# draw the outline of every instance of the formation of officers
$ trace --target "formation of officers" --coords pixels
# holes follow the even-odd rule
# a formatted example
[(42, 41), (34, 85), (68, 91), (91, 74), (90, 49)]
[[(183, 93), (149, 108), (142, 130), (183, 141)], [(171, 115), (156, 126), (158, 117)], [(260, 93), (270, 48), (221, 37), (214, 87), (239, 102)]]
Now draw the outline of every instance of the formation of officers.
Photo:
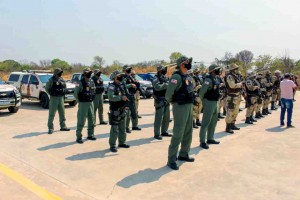
[[(167, 164), (171, 169), (178, 170), (177, 160), (189, 162), (193, 162), (195, 158), (189, 157), (193, 129), (201, 127), (199, 137), (201, 147), (209, 150), (209, 145), (220, 144), (214, 138), (215, 129), (218, 121), (225, 118), (226, 126), (225, 131), (231, 134), (240, 129), (236, 124), (236, 119), (240, 111), (240, 104), (243, 98), (247, 107), (245, 123), (250, 124), (271, 113), (268, 108), (271, 103), (271, 110), (277, 110), (276, 105), (280, 98), (280, 71), (276, 70), (273, 76), (269, 70), (258, 71), (248, 70), (245, 78), (240, 74), (238, 65), (232, 64), (223, 69), (215, 64), (210, 65), (207, 72), (202, 74), (198, 68), (192, 69), (192, 59), (183, 56), (176, 60), (176, 70), (169, 79), (166, 75), (169, 67), (163, 66), (157, 67), (157, 73), (152, 81), (155, 112), (154, 127), (154, 138), (161, 141), (163, 137), (172, 137), (168, 151), (168, 160)], [(138, 106), (139, 94), (143, 94), (138, 81), (134, 77), (135, 73), (130, 66), (125, 65), (122, 71), (114, 71), (111, 75), (112, 82), (108, 87), (109, 111), (108, 115), (110, 128), (109, 144), (111, 152), (117, 152), (119, 148), (127, 148), (131, 147), (126, 143), (126, 135), (132, 131), (140, 131), (141, 129), (138, 125)], [(88, 122), (87, 133), (87, 140), (95, 140), (94, 131), (98, 110), (99, 125), (106, 125), (103, 115), (103, 96), (104, 88), (100, 70), (92, 71), (88, 68), (83, 70), (82, 77), (75, 89), (74, 95), (78, 103), (76, 142), (82, 144), (82, 131), (87, 118)], [(63, 71), (60, 69), (55, 69), (53, 77), (47, 82), (46, 89), (50, 95), (48, 124), (49, 134), (54, 132), (53, 122), (56, 111), (59, 111), (60, 131), (69, 131), (65, 123), (64, 104), (64, 94), (66, 87), (65, 81), (61, 78)], [(172, 135), (168, 133), (170, 118), (170, 105), (172, 105), (174, 125)], [(203, 113), (201, 122), (199, 116)], [(131, 120), (132, 129), (129, 128)]]

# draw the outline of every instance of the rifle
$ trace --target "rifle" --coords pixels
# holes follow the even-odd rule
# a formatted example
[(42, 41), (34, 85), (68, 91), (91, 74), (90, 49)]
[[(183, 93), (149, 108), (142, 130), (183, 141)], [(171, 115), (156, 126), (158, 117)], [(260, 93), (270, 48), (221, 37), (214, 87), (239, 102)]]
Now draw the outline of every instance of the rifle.
[(146, 97), (145, 92), (143, 90), (140, 86), (140, 83), (134, 79), (131, 75), (126, 76), (131, 80), (131, 82), (135, 84), (136, 86), (136, 91), (139, 91), (145, 99)]

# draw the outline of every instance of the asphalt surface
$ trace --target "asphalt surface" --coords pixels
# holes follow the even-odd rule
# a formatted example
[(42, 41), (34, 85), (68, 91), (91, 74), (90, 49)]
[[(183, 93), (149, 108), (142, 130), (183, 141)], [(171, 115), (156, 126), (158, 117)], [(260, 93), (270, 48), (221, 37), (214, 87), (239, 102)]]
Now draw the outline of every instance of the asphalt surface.
[[(140, 120), (141, 131), (134, 131), (126, 137), (131, 149), (121, 149), (116, 153), (110, 153), (108, 143), (110, 126), (98, 125), (95, 129), (96, 141), (87, 141), (83, 144), (75, 144), (75, 139), (77, 107), (72, 108), (66, 105), (66, 111), (67, 125), (71, 128), (71, 132), (59, 132), (58, 114), (55, 119), (55, 132), (51, 135), (47, 135), (47, 123), (48, 111), (41, 108), (39, 104), (25, 100), (19, 112), (15, 114), (11, 114), (4, 110), (0, 110), (0, 199), (43, 199), (39, 189), (44, 189), (46, 194), (54, 194), (57, 198), (74, 200), (93, 199), (218, 199), (236, 199), (240, 200), (258, 199), (276, 199), (300, 200), (300, 175), (298, 171), (300, 165), (299, 94), (294, 106), (293, 121), (296, 128), (288, 129), (279, 126), (279, 109), (253, 125), (244, 125), (245, 111), (240, 112), (237, 123), (241, 130), (232, 135), (225, 133), (225, 120), (218, 121), (215, 138), (220, 141), (221, 145), (210, 145), (210, 150), (204, 150), (199, 147), (199, 129), (194, 129), (191, 150), (191, 155), (196, 159), (194, 163), (187, 163), (179, 162), (180, 171), (173, 171), (166, 167), (168, 146), (171, 138), (165, 138), (161, 141), (153, 140), (153, 128), (154, 114), (153, 99), (141, 100), (139, 112), (142, 116)], [(107, 102), (105, 108), (105, 113), (109, 112)], [(174, 123), (170, 123), (170, 134)], [(23, 180), (37, 185), (35, 187)], [(86, 128), (82, 133), (86, 137)]]

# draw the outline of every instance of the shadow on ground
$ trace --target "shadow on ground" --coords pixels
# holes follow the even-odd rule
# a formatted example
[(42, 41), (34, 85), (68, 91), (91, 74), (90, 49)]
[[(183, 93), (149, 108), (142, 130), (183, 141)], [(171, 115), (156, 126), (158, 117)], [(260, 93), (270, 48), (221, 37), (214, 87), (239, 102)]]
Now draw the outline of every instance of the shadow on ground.
[(143, 138), (139, 139), (130, 141), (127, 142), (128, 145), (133, 146), (139, 146), (152, 143), (163, 142), (163, 140), (157, 140), (153, 138)]
[(286, 128), (282, 126), (277, 126), (275, 127), (266, 129), (266, 131), (271, 132), (282, 132), (286, 130)]
[(150, 113), (146, 114), (140, 114), (140, 116), (153, 116), (154, 114), (153, 112), (152, 114)]
[(107, 154), (111, 152), (110, 151), (109, 149), (104, 149), (106, 150), (96, 151), (90, 152), (77, 154), (66, 158), (66, 160), (72, 161), (85, 160), (97, 158), (102, 158), (114, 156), (119, 155), (115, 153), (116, 154)]
[[(150, 169), (150, 168), (142, 170), (136, 173), (126, 177), (118, 182), (117, 185), (124, 188), (129, 188), (136, 185), (145, 183), (149, 183), (157, 181), (164, 175), (173, 171), (169, 167), (165, 166), (162, 167), (157, 169)], [(182, 163), (178, 163), (179, 167)]]
[(43, 147), (38, 148), (37, 150), (41, 151), (45, 151), (51, 149), (57, 149), (65, 147), (76, 144), (75, 140), (74, 142), (62, 142), (50, 145)]
[(26, 138), (39, 136), (44, 134), (48, 134), (48, 132), (33, 132), (31, 133), (27, 133), (19, 135), (14, 136), (13, 138), (17, 139)]
[(149, 128), (154, 126), (154, 123), (150, 123), (148, 124), (142, 124), (138, 126), (141, 128)]

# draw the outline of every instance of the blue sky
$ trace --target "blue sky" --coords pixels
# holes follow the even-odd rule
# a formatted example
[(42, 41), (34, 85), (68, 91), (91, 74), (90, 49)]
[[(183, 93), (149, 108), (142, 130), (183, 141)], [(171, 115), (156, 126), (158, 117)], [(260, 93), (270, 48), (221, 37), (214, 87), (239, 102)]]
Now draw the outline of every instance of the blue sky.
[(169, 55), (174, 51), (178, 51), (188, 56), (193, 57), (195, 61), (203, 61), (207, 63), (213, 61), (215, 57), (221, 58), (227, 50), (233, 53), (246, 49), (251, 50), (255, 56), (262, 54), (270, 54), (274, 56), (280, 56), (287, 49), (292, 58), (299, 59), (300, 45), (300, 13), (298, 9), (300, 5), (296, 0), (279, 1), (275, 0), (192, 0), (107, 0), (28, 0), (24, 1), (8, 0), (0, 0), (0, 60), (13, 59), (20, 61), (38, 61), (44, 59), (62, 58), (70, 63), (78, 63), (91, 64), (95, 55), (103, 56), (107, 64), (111, 64), (114, 60), (118, 60), (122, 63), (134, 63), (147, 60), (160, 59), (168, 60)]

